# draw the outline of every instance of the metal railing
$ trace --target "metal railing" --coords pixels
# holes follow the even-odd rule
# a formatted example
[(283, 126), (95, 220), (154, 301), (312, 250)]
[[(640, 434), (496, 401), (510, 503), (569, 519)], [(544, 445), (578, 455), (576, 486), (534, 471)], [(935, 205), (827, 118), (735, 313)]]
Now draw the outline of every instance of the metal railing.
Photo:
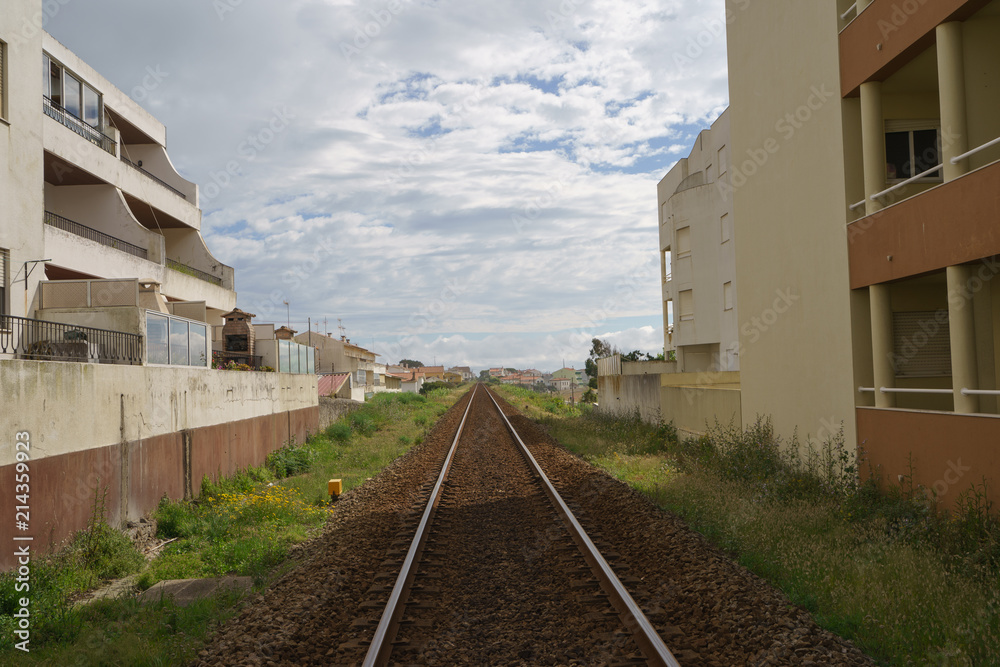
[[(899, 393), (953, 395), (954, 389), (934, 388), (898, 388), (880, 387), (877, 392), (884, 393)], [(966, 388), (961, 388), (960, 393), (965, 396), (973, 395), (992, 396), (1000, 396), (1000, 390), (982, 390)], [(858, 387), (859, 393), (875, 393), (877, 388), (871, 387)]]
[(133, 255), (142, 259), (148, 260), (148, 250), (127, 242), (53, 213), (46, 210), (44, 217), (44, 223), (79, 236), (95, 241), (101, 244)]
[(222, 278), (213, 275), (182, 263), (168, 258), (166, 261), (166, 266), (171, 269), (214, 284), (221, 287), (223, 283)]
[(1000, 143), (1000, 137), (999, 137), (978, 147), (950, 159), (951, 164), (956, 164), (964, 159), (980, 152)]
[(186, 195), (176, 188), (167, 183), (138, 164), (133, 162), (124, 155), (124, 150), (120, 158), (125, 163), (134, 169), (142, 173), (147, 177), (151, 179), (163, 187), (171, 191), (181, 197), (187, 199)]
[(249, 354), (244, 352), (229, 352), (214, 350), (212, 352), (212, 367), (217, 369), (220, 364), (224, 365), (231, 361), (240, 364), (246, 364), (253, 369), (258, 370), (262, 367), (262, 356)]
[(102, 132), (71, 113), (47, 97), (44, 97), (43, 109), (46, 115), (113, 155), (116, 155), (116, 141)]
[(5, 315), (0, 317), (0, 353), (13, 355), (19, 359), (92, 363), (113, 363), (135, 365), (142, 365), (143, 336), (136, 334)]

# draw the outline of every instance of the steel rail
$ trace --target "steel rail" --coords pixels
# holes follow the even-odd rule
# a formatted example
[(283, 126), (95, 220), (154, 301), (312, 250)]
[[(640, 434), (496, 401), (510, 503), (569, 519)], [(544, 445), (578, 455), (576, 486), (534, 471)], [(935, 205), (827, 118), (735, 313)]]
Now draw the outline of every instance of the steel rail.
[(438, 504), (441, 489), (446, 478), (479, 385), (474, 388), (461, 422), (431, 494), (404, 561), (363, 663), (363, 667), (372, 667), (386, 665), (391, 651), (391, 632), (399, 621), (414, 573), (414, 566), (424, 546), (431, 518)]
[(510, 422), (491, 392), (487, 388), (487, 394), (493, 402), (509, 430), (521, 447), (522, 453), (542, 482), (545, 492), (553, 503), (569, 529), (574, 540), (580, 547), (585, 558), (598, 576), (606, 593), (610, 596), (612, 604), (625, 618), (625, 622), (643, 653), (650, 664), (671, 667), (681, 667), (640, 608), (594, 544), (561, 497)]

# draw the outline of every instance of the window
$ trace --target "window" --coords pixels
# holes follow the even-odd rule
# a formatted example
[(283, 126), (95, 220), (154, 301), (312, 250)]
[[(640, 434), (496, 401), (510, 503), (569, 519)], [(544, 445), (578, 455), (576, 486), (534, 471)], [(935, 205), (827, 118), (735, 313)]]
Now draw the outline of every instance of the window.
[(102, 117), (103, 105), (100, 93), (51, 59), (47, 54), (43, 54), (43, 94), (55, 105), (76, 118), (85, 122), (92, 127), (99, 129), (102, 127)]
[(733, 297), (732, 282), (726, 282), (723, 286), (724, 306), (724, 310), (731, 310), (733, 307)]
[(718, 176), (720, 180), (726, 175), (728, 159), (726, 146), (722, 146), (718, 151), (717, 160)]
[(9, 274), (8, 264), (9, 258), (9, 251), (6, 249), (0, 249), (0, 316), (8, 314), (7, 305), (7, 277)]
[(728, 213), (723, 215), (720, 217), (721, 237), (721, 243), (725, 243), (731, 239), (732, 235), (732, 229)]
[(367, 375), (366, 370), (360, 368), (357, 372), (357, 383), (360, 385), (367, 385)]
[(677, 229), (677, 254), (678, 258), (686, 257), (691, 255), (691, 231), (690, 226)]
[(680, 306), (680, 320), (685, 321), (694, 320), (693, 290), (685, 290), (679, 292)]
[(949, 328), (949, 319), (947, 310), (934, 311), (893, 312), (893, 327), (894, 351), (892, 363), (896, 377), (939, 377), (951, 375), (951, 352)]
[(710, 184), (712, 176), (712, 164), (708, 163), (704, 173), (705, 173), (705, 182)]
[[(887, 120), (885, 124), (886, 176), (888, 182), (896, 182), (907, 179), (941, 164), (940, 132), (936, 120)], [(944, 179), (940, 170), (920, 179), (921, 182), (939, 182)]]
[(6, 70), (7, 54), (7, 46), (5, 42), (0, 41), (0, 118), (6, 118), (7, 114), (6, 103), (7, 99), (6, 88), (7, 74)]
[(147, 310), (146, 321), (147, 364), (174, 365), (204, 367), (208, 366), (207, 347), (207, 324), (188, 320)]

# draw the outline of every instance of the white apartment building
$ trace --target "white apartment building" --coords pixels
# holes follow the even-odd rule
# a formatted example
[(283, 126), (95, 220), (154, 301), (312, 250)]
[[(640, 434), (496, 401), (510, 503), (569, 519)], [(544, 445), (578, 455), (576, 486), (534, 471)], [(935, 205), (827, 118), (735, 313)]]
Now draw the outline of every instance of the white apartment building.
[[(197, 185), (179, 176), (166, 151), (166, 130), (163, 124), (51, 36), (35, 27), (37, 3), (21, 0), (5, 4), (0, 20), (0, 52), (3, 74), (0, 89), (0, 192), (5, 214), (0, 220), (0, 313), (30, 319), (62, 309), (133, 305), (212, 324), (221, 324), (221, 315), (235, 308), (234, 271), (211, 255), (200, 233), (201, 219)], [(87, 321), (90, 325), (107, 324), (107, 318)]]
[(736, 298), (735, 242), (733, 234), (733, 196), (725, 185), (730, 164), (729, 138), (729, 113), (728, 109), (706, 130), (699, 133), (689, 156), (678, 161), (657, 186), (665, 352), (676, 351), (677, 372), (687, 373), (739, 371), (739, 337)]

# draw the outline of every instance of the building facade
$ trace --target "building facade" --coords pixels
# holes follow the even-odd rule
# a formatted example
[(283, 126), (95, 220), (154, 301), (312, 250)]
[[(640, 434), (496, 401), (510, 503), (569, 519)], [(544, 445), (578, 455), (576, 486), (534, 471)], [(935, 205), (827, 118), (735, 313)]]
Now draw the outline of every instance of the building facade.
[(913, 472), (914, 480), (948, 503), (984, 477), (993, 488), (1000, 471), (994, 443), (1000, 442), (997, 383), (1000, 372), (1000, 292), (991, 281), (1000, 270), (1000, 114), (1000, 2), (979, 0), (897, 3), (890, 0), (826, 3), (777, 2), (748, 4), (731, 0), (727, 5), (733, 166), (726, 190), (734, 199), (737, 277), (746, 288), (738, 296), (744, 422), (758, 414), (771, 415), (780, 435), (826, 439), (842, 428), (848, 445), (857, 445), (889, 481)]
[(730, 135), (728, 109), (706, 130), (699, 133), (689, 156), (678, 161), (657, 186), (665, 354), (675, 350), (679, 373), (739, 371), (739, 335), (738, 331), (733, 199), (719, 184), (727, 182), (730, 166)]

